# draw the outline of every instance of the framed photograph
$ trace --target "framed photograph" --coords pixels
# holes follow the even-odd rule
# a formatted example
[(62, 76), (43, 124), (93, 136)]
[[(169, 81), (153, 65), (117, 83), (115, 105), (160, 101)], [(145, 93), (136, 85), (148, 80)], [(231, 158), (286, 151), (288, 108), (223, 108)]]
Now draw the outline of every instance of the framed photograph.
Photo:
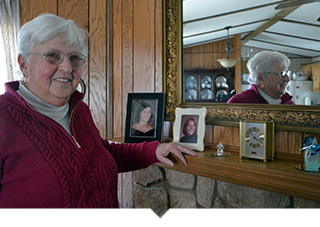
[(204, 143), (203, 143), (205, 131), (205, 124), (206, 108), (180, 108), (176, 108), (174, 130), (174, 141), (182, 145), (194, 150), (203, 151), (204, 149)]
[(156, 140), (162, 142), (163, 115), (164, 117), (164, 93), (128, 93), (127, 111), (126, 118), (125, 132), (124, 143), (137, 143), (145, 141), (152, 141)]

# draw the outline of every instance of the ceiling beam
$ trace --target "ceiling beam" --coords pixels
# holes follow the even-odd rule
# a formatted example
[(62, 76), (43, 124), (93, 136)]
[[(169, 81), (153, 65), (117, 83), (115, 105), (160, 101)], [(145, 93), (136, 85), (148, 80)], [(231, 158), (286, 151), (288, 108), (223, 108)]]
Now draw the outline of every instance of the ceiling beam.
[[(225, 28), (220, 29), (212, 30), (211, 30), (203, 32), (190, 35), (186, 36), (183, 36), (183, 38), (187, 38), (200, 36), (202, 35), (211, 34), (216, 32), (225, 31)], [(258, 23), (262, 23), (260, 22), (268, 21), (264, 19), (263, 20), (255, 21), (243, 24), (240, 24), (232, 26), (231, 29), (237, 28), (253, 24)], [(227, 37), (223, 38), (221, 39), (226, 39)]]
[(255, 37), (262, 32), (279, 21), (281, 20), (288, 15), (301, 6), (294, 6), (296, 7), (292, 7), (284, 9), (277, 13), (264, 24), (260, 26), (260, 27), (248, 35), (241, 40), (241, 46), (242, 46), (253, 38)]
[(315, 2), (319, 2), (319, 0), (300, 0), (298, 1), (292, 1), (281, 3), (277, 6), (275, 8), (276, 10), (285, 8), (293, 6), (301, 6), (299, 5)]
[(306, 51), (310, 51), (318, 53), (320, 53), (320, 51), (313, 49), (304, 48), (290, 45), (282, 44), (277, 43), (279, 42), (272, 42), (264, 40), (255, 39), (251, 39), (254, 41), (263, 43), (270, 44), (278, 46), (292, 48), (301, 50)]
[(260, 5), (253, 7), (246, 8), (238, 10), (226, 12), (224, 13), (213, 15), (206, 17), (194, 19), (186, 21), (183, 21), (183, 25), (185, 25), (191, 23), (200, 22), (206, 20), (217, 18), (224, 16), (227, 16), (240, 13), (242, 12), (251, 11), (257, 9), (263, 8), (274, 5), (278, 4), (284, 1), (276, 1), (278, 2), (269, 3)]
[(313, 39), (305, 37), (299, 36), (290, 35), (282, 33), (268, 31), (264, 31), (264, 33), (276, 35), (284, 37), (294, 38), (296, 39), (308, 41), (315, 42), (319, 43), (318, 45), (320, 45), (320, 41), (319, 39)]

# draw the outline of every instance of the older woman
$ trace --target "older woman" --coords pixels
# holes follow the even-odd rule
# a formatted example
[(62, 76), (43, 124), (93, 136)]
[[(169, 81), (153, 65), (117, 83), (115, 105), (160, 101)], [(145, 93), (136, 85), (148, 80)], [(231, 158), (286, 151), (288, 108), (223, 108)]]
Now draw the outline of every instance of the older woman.
[(252, 84), (250, 89), (244, 91), (234, 96), (228, 100), (228, 103), (250, 103), (273, 104), (296, 104), (292, 101), (292, 97), (286, 91), (287, 84), (290, 80), (290, 71), (287, 70), (290, 64), (290, 60), (285, 55), (275, 51), (263, 51), (256, 54), (253, 58), (248, 61), (247, 66), (250, 73), (249, 78), (249, 82)]
[(76, 90), (81, 78), (81, 67), (86, 61), (87, 50), (86, 41), (87, 35), (85, 31), (78, 28), (72, 20), (67, 20), (51, 14), (43, 14), (23, 26), (19, 32), (19, 53), (18, 60), (24, 80), (6, 83), (6, 93), (0, 97), (0, 207), (30, 208), (95, 207), (118, 207), (117, 190), (117, 178), (118, 172), (130, 171), (148, 166), (159, 161), (172, 165), (171, 161), (165, 157), (171, 152), (187, 164), (181, 152), (192, 155), (197, 155), (192, 151), (174, 143), (162, 144), (155, 142), (136, 144), (119, 144), (111, 143), (100, 137), (98, 130), (94, 124), (89, 108), (82, 100), (84, 95)]

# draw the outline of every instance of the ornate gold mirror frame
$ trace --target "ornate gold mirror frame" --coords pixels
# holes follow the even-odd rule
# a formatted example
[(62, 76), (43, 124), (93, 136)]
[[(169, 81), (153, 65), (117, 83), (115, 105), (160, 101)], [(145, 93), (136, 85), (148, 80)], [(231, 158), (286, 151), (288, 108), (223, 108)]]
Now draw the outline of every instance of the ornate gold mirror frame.
[(174, 121), (175, 115), (175, 109), (177, 106), (184, 107), (207, 107), (207, 112), (206, 123), (211, 125), (234, 126), (238, 126), (239, 121), (245, 120), (268, 121), (275, 121), (276, 130), (286, 131), (290, 131), (320, 133), (320, 106), (307, 106), (298, 105), (294, 106), (290, 105), (274, 105), (252, 104), (223, 104), (201, 103), (182, 103), (182, 20), (181, 16), (182, 6), (181, 0), (165, 0), (163, 9), (164, 31), (164, 73), (163, 84), (166, 95), (165, 110), (165, 119), (169, 121)]

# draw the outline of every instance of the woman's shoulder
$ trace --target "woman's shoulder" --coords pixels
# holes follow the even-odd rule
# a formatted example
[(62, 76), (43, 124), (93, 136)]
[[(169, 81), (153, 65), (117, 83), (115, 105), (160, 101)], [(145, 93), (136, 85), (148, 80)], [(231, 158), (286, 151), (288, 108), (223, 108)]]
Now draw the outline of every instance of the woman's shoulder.
[(246, 103), (246, 102), (250, 103), (253, 97), (255, 97), (257, 94), (255, 90), (253, 89), (248, 89), (246, 90), (245, 90), (233, 96), (229, 99), (227, 103)]

